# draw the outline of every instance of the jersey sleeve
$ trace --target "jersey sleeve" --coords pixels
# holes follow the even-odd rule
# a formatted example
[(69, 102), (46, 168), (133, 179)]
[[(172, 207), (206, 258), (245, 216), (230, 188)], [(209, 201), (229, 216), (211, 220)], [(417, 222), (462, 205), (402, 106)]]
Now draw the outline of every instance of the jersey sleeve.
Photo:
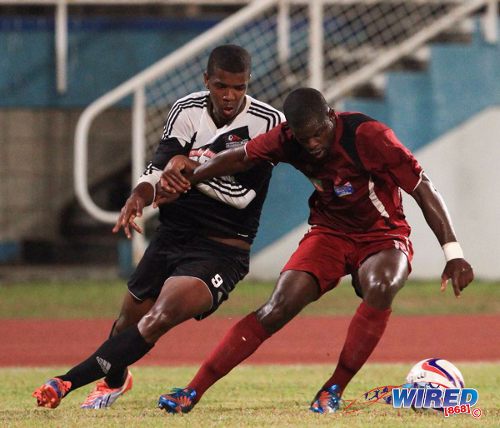
[(422, 168), (409, 149), (401, 143), (392, 130), (379, 122), (368, 122), (358, 128), (358, 137), (357, 147), (361, 162), (368, 171), (383, 179), (394, 183), (408, 193), (413, 192), (421, 180), (422, 172)]
[(183, 100), (178, 100), (172, 107), (167, 117), (163, 131), (162, 136), (151, 161), (147, 165), (143, 173), (139, 178), (138, 183), (147, 182), (154, 186), (160, 180), (163, 169), (172, 157), (179, 154), (187, 155), (190, 149), (193, 132), (191, 122), (188, 117), (187, 110), (180, 108), (179, 103)]
[(279, 124), (268, 132), (267, 132), (256, 137), (246, 143), (245, 148), (246, 154), (249, 159), (253, 161), (268, 161), (275, 165), (282, 161), (285, 161), (285, 153), (283, 143), (284, 139), (283, 128), (283, 124)]

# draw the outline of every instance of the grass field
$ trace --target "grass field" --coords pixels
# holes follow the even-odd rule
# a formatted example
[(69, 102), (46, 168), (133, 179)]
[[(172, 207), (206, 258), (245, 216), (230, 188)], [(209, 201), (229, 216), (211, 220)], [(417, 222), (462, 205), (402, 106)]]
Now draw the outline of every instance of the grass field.
[[(87, 281), (78, 281), (73, 283), (50, 282), (44, 283), (0, 284), (0, 318), (112, 318), (116, 317), (126, 288), (124, 281), (105, 282)], [(459, 300), (454, 297), (451, 287), (444, 293), (439, 292), (439, 281), (430, 282), (409, 282), (396, 298), (393, 306), (394, 314), (401, 315), (470, 314), (487, 314), (500, 313), (500, 284), (493, 282), (475, 282), (466, 289)], [(273, 287), (272, 283), (241, 282), (227, 300), (213, 316), (224, 316), (243, 315), (257, 308), (267, 300)], [(356, 296), (348, 282), (343, 282), (334, 290), (328, 293), (320, 300), (312, 304), (303, 311), (304, 315), (351, 315), (360, 301)]]
[[(479, 401), (477, 405), (484, 412), (479, 421), (466, 414), (445, 419), (442, 415), (416, 413), (410, 410), (396, 410), (389, 406), (381, 405), (362, 407), (355, 414), (315, 415), (306, 410), (310, 401), (333, 367), (328, 365), (288, 366), (241, 366), (213, 387), (191, 414), (180, 416), (166, 415), (155, 407), (158, 396), (173, 386), (183, 386), (192, 376), (197, 367), (134, 367), (135, 384), (133, 391), (117, 402), (113, 408), (102, 411), (84, 411), (78, 407), (90, 389), (90, 385), (71, 393), (57, 410), (38, 409), (31, 395), (32, 390), (48, 378), (66, 371), (68, 367), (52, 368), (0, 368), (0, 427), (158, 427), (167, 425), (174, 427), (302, 427), (337, 426), (360, 427), (477, 427), (500, 427), (500, 407), (496, 389), (500, 382), (500, 363), (472, 363), (458, 362), (458, 366), (463, 372), (467, 386), (479, 389)], [(0, 318), (62, 319), (67, 318), (112, 318), (116, 316), (125, 288), (124, 282), (81, 282), (59, 283), (0, 284)], [(498, 283), (475, 282), (465, 291), (461, 299), (455, 299), (450, 288), (445, 294), (439, 292), (439, 282), (409, 282), (396, 299), (393, 312), (400, 315), (465, 314), (500, 314), (500, 288)], [(406, 364), (367, 364), (350, 385), (345, 394), (345, 399), (357, 399), (365, 392), (377, 386), (402, 383), (410, 367)], [(262, 304), (270, 294), (273, 284), (242, 282), (215, 316), (242, 315)], [(335, 290), (305, 310), (304, 315), (351, 315), (359, 302), (348, 283), (343, 283)]]
[[(468, 415), (460, 415), (448, 418), (433, 413), (423, 414), (406, 409), (398, 410), (386, 405), (360, 406), (355, 414), (319, 415), (307, 411), (309, 402), (330, 370), (330, 366), (241, 366), (207, 392), (203, 399), (189, 415), (167, 415), (155, 407), (158, 396), (173, 386), (182, 386), (195, 372), (195, 367), (171, 368), (134, 368), (135, 385), (133, 390), (116, 402), (112, 408), (99, 411), (79, 410), (79, 406), (91, 386), (80, 388), (64, 399), (60, 407), (54, 410), (36, 408), (30, 394), (34, 386), (63, 369), (0, 369), (0, 393), (2, 397), (0, 420), (1, 427), (158, 427), (162, 426), (183, 427), (302, 427), (337, 426), (360, 427), (474, 427), (498, 427), (500, 422), (500, 411), (498, 407), (497, 386), (500, 382), (500, 366), (492, 364), (471, 364), (461, 363), (460, 367), (469, 386), (479, 389), (479, 400), (476, 406), (482, 410), (483, 414), (479, 421)], [(345, 392), (346, 399), (358, 398), (365, 392), (376, 386), (402, 383), (408, 369), (407, 365), (392, 365), (368, 364)]]

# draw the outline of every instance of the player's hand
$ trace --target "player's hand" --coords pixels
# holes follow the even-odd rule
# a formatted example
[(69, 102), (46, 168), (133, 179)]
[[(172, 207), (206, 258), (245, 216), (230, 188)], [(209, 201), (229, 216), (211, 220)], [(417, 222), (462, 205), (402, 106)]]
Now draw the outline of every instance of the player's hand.
[(155, 198), (153, 202), (153, 208), (157, 208), (161, 205), (167, 204), (172, 202), (179, 198), (180, 194), (181, 193), (174, 193), (168, 192), (161, 188), (160, 182), (159, 181), (156, 185), (156, 189)]
[(135, 223), (135, 217), (142, 217), (143, 210), (146, 203), (143, 197), (137, 193), (133, 192), (126, 202), (124, 206), (122, 207), (120, 215), (112, 230), (113, 233), (117, 233), (122, 227), (125, 234), (128, 239), (132, 237), (130, 228), (132, 228), (139, 233), (142, 233), (142, 228)]
[(446, 288), (448, 281), (451, 280), (455, 296), (460, 298), (461, 291), (467, 287), (470, 282), (474, 279), (473, 267), (463, 258), (456, 259), (448, 260), (441, 277), (441, 291), (444, 292)]
[(199, 164), (185, 156), (181, 155), (175, 155), (164, 168), (160, 182), (162, 188), (169, 193), (182, 193), (186, 192), (191, 188), (191, 184), (187, 177), (191, 176), (194, 170)]

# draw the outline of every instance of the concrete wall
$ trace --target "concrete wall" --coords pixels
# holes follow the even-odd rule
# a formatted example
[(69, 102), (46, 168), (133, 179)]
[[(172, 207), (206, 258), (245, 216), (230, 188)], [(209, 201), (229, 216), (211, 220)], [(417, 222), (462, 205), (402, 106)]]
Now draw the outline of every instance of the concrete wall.
[[(500, 241), (500, 229), (497, 222), (500, 217), (500, 193), (497, 186), (500, 181), (500, 107), (492, 107), (480, 113), (416, 153), (419, 160), (433, 181), (436, 187), (444, 197), (452, 217), (458, 238), (470, 263), (474, 266), (477, 277), (487, 279), (500, 279), (500, 269), (498, 245)], [(444, 264), (443, 254), (432, 233), (426, 224), (420, 210), (412, 198), (408, 196), (405, 206), (408, 219), (413, 228), (412, 239), (415, 248), (414, 277), (425, 278), (435, 277), (441, 274)]]
[[(0, 225), (0, 241), (15, 241), (27, 239), (58, 239), (61, 209), (74, 198), (73, 181), (73, 142), (75, 126), (81, 110), (77, 109), (0, 109)], [(107, 112), (98, 118), (91, 129), (92, 143), (89, 149), (89, 182), (92, 183), (100, 180), (116, 168), (127, 162), (130, 156), (130, 114), (128, 109), (117, 109)]]

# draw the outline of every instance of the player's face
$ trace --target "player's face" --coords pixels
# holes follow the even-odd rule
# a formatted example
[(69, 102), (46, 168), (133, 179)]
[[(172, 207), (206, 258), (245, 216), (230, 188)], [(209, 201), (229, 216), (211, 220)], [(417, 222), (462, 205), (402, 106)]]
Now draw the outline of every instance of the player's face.
[(211, 106), (211, 114), (217, 126), (222, 126), (232, 121), (237, 114), (244, 108), (245, 96), (247, 89), (250, 76), (248, 72), (236, 73), (227, 72), (216, 67), (214, 73), (210, 76), (204, 73), (205, 84), (210, 93)]
[(330, 111), (328, 115), (321, 121), (315, 121), (297, 129), (291, 129), (296, 139), (302, 147), (318, 161), (325, 159), (328, 155), (330, 151), (330, 147), (334, 140), (335, 128), (335, 116), (333, 111)]

